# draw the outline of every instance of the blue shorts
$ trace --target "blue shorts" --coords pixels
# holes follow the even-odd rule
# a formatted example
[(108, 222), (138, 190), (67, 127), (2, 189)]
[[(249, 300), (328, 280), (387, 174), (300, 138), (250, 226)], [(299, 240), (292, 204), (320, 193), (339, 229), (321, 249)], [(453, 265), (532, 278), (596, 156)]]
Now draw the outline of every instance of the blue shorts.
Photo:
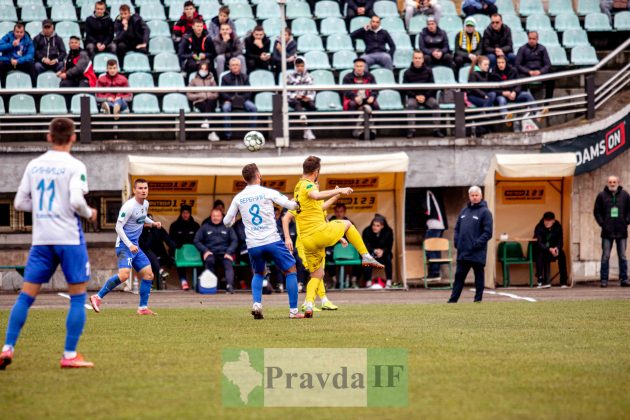
[(84, 283), (90, 280), (90, 268), (87, 250), (85, 243), (78, 245), (35, 245), (31, 247), (28, 258), (25, 270), (24, 277), (27, 282), (40, 284), (49, 282), (49, 281), (60, 263), (66, 279), (67, 283), (74, 284)]
[(118, 262), (118, 269), (133, 269), (137, 272), (141, 271), (144, 267), (150, 266), (150, 262), (148, 258), (139, 247), (137, 253), (132, 253), (127, 246), (121, 243), (116, 249), (116, 253)]
[(293, 256), (282, 241), (278, 241), (273, 243), (260, 246), (248, 249), (250, 261), (254, 273), (259, 273), (261, 274), (265, 272), (266, 261), (273, 260), (278, 268), (283, 271), (286, 271), (297, 264)]

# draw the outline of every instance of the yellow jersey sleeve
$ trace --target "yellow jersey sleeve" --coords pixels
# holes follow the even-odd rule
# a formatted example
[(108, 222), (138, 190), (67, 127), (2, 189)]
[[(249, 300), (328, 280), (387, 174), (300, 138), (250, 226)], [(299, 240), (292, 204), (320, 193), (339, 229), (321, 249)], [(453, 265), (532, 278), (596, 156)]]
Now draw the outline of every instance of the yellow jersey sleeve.
[(307, 235), (321, 227), (326, 222), (322, 208), (322, 201), (312, 199), (307, 195), (312, 191), (318, 191), (318, 186), (314, 183), (305, 179), (301, 179), (296, 186), (294, 192), (294, 196), (295, 200), (298, 204), (298, 209), (295, 210), (296, 221), (298, 224), (300, 234)]

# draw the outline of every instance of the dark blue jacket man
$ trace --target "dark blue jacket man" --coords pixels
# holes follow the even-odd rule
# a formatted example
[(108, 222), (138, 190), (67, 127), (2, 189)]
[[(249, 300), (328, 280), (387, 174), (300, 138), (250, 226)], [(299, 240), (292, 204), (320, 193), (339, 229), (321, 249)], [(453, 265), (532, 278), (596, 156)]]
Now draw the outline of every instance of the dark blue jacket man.
[(482, 193), (480, 187), (474, 186), (469, 189), (469, 203), (460, 213), (454, 231), (454, 243), (457, 250), (457, 266), (453, 288), (449, 303), (456, 303), (461, 295), (466, 277), (471, 268), (474, 272), (475, 282), (475, 302), (481, 302), (484, 288), (484, 270), (487, 252), (487, 244), (493, 234), (493, 218), (486, 202), (482, 200)]

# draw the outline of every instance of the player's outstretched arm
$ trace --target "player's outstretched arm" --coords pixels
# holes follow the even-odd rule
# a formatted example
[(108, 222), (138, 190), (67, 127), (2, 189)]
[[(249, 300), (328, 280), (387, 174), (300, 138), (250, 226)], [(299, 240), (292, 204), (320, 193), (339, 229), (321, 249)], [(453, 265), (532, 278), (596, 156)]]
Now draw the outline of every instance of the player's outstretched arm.
[(236, 217), (238, 211), (238, 207), (236, 203), (236, 200), (233, 200), (223, 220), (224, 225), (228, 227), (232, 227), (235, 223)]
[(295, 210), (298, 206), (298, 205), (295, 201), (288, 199), (285, 195), (281, 194), (277, 191), (275, 194), (271, 196), (272, 201), (277, 204), (289, 210)]
[(332, 197), (326, 201), (322, 204), (322, 208), (323, 210), (327, 210), (337, 201), (341, 194), (340, 193)]
[(285, 244), (289, 251), (293, 253), (293, 244), (290, 235), (289, 226), (294, 217), (294, 216), (291, 212), (287, 212), (282, 218), (282, 226), (285, 240)]
[(348, 195), (352, 193), (353, 189), (349, 187), (343, 188), (337, 188), (332, 190), (316, 191), (311, 191), (308, 193), (308, 197), (315, 200), (327, 200), (333, 197), (338, 194), (344, 195)]

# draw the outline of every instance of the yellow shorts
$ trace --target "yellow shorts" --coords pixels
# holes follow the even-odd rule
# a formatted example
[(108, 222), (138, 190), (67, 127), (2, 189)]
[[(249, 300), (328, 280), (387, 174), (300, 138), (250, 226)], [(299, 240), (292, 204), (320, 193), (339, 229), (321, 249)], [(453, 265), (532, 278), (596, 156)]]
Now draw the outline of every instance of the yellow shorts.
[(299, 236), (296, 245), (299, 255), (306, 269), (312, 273), (323, 266), (325, 262), (325, 249), (336, 244), (344, 236), (346, 228), (345, 222), (341, 220), (334, 220), (327, 223), (311, 234), (306, 236)]

